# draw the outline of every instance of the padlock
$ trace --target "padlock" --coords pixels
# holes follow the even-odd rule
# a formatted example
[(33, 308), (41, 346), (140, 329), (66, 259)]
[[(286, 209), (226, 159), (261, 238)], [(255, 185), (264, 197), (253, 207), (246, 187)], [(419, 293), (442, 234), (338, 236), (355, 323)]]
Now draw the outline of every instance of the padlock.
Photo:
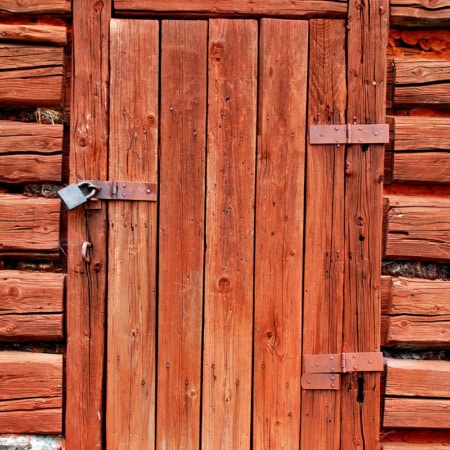
[[(98, 192), (99, 187), (88, 181), (81, 181), (81, 182), (72, 184), (62, 189), (57, 192), (59, 196), (62, 200), (69, 211), (74, 209), (84, 204)], [(88, 190), (88, 193), (83, 192), (83, 188)]]

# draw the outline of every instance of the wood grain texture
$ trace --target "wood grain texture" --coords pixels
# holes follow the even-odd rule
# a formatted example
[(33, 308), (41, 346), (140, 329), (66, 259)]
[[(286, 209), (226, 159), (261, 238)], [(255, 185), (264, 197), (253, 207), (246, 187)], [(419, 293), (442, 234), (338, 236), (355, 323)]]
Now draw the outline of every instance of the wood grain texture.
[(386, 396), (393, 396), (424, 397), (437, 397), (450, 398), (450, 361), (418, 360), (409, 360), (386, 358), (385, 363), (387, 368), (386, 377)]
[(439, 400), (431, 399), (390, 398), (389, 398), (385, 398), (385, 404), (383, 426), (391, 428), (397, 427), (400, 428), (425, 428), (444, 429), (448, 428), (450, 417), (450, 400), (443, 399)]
[(64, 337), (63, 328), (63, 314), (48, 314), (0, 314), (0, 341), (55, 341), (60, 340)]
[(333, 1), (321, 0), (267, 0), (263, 2), (256, 2), (249, 0), (230, 0), (218, 2), (214, 0), (192, 0), (188, 4), (182, 0), (171, 1), (169, 5), (166, 0), (115, 0), (114, 4), (116, 11), (122, 12), (129, 11), (145, 11), (179, 13), (192, 12), (190, 13), (221, 14), (258, 15), (262, 14), (267, 15), (282, 15), (308, 17), (316, 15), (325, 15), (337, 17), (344, 17), (347, 10), (347, 6), (345, 2), (340, 0)]
[(397, 152), (412, 151), (429, 151), (433, 152), (440, 151), (450, 151), (450, 118), (442, 117), (404, 116), (390, 116), (389, 119), (393, 120), (394, 143), (393, 150)]
[(383, 450), (444, 450), (449, 447), (450, 447), (450, 443), (436, 443), (422, 444), (418, 443), (398, 442), (384, 442), (383, 445)]
[(388, 208), (385, 220), (386, 225), (385, 236), (386, 243), (385, 254), (386, 258), (400, 258), (423, 259), (446, 261), (450, 259), (450, 200), (430, 197), (396, 196), (387, 196)]
[[(380, 284), (383, 199), (384, 145), (349, 145), (346, 150), (345, 212), (345, 254), (343, 352), (380, 351)], [(387, 0), (378, 0), (363, 4), (358, 1), (349, 0), (347, 55), (352, 55), (347, 61), (348, 98), (347, 123), (385, 123), (387, 66), (385, 49), (388, 41), (389, 4)], [(380, 374), (367, 372), (362, 374), (355, 373), (342, 377), (342, 415), (341, 448), (348, 449), (358, 445), (372, 450), (379, 447), (380, 413)]]
[(398, 153), (394, 152), (392, 155), (392, 165), (390, 182), (407, 183), (421, 183), (450, 184), (450, 152), (427, 152), (425, 153), (407, 152)]
[(300, 386), (302, 311), (303, 231), (304, 201), (307, 72), (308, 64), (308, 22), (262, 19), (260, 27), (259, 117), (263, 118), (259, 128), (257, 175), (255, 279), (253, 432), (253, 448), (264, 449), (281, 448), (298, 450), (300, 435)]
[(182, 448), (188, 450), (199, 449), (200, 433), (203, 285), (204, 231), (205, 179), (206, 159), (207, 45), (208, 21), (171, 20), (162, 22), (160, 176), (159, 288), (158, 335), (158, 381), (157, 448)]
[(33, 68), (21, 70), (14, 70), (0, 71), (0, 106), (53, 106), (60, 105), (62, 100), (63, 76), (63, 68), (58, 66), (51, 66), (53, 67)]
[[(89, 210), (81, 208), (68, 214), (68, 266), (67, 289), (67, 346), (65, 424), (66, 449), (71, 450), (99, 449), (103, 444), (104, 412), (104, 380), (106, 270), (107, 252), (107, 234), (106, 207), (101, 209)], [(72, 103), (70, 135), (70, 181), (75, 182), (83, 179), (106, 180), (109, 126), (108, 106), (109, 58), (109, 21), (112, 7), (110, 0), (77, 0), (73, 5), (73, 98), (78, 100)], [(86, 264), (81, 258), (81, 246), (84, 241), (92, 242), (92, 264)]]
[(0, 432), (5, 433), (25, 433), (29, 432), (42, 433), (62, 433), (62, 402), (63, 380), (63, 355), (57, 355), (33, 353), (2, 351), (0, 355), (0, 375), (2, 382), (0, 389)]
[[(155, 444), (156, 308), (157, 203), (153, 202), (122, 202), (109, 202), (108, 330), (106, 403), (106, 440), (108, 448), (133, 449), (141, 448), (151, 450)], [(111, 20), (111, 76), (109, 177), (116, 180), (143, 181), (156, 182), (158, 166), (158, 134), (159, 114), (158, 110), (159, 42), (159, 21)]]
[(39, 46), (24, 44), (8, 44), (0, 42), (0, 70), (10, 69), (22, 69), (36, 67), (63, 66), (64, 58), (64, 50), (62, 47), (48, 46)]
[(0, 182), (4, 183), (13, 184), (32, 182), (60, 182), (62, 175), (62, 153), (55, 155), (34, 155), (30, 154), (8, 155), (0, 155)]
[(2, 212), (0, 219), (0, 255), (7, 256), (24, 256), (36, 254), (49, 257), (55, 257), (59, 255), (60, 217), (60, 199), (38, 198), (32, 198), (20, 195), (0, 194), (0, 208)]
[(35, 43), (48, 43), (60, 45), (67, 45), (67, 27), (63, 25), (33, 24), (24, 24), (0, 23), (0, 40), (5, 41), (15, 41)]
[(448, 301), (450, 293), (450, 282), (439, 280), (426, 280), (414, 278), (394, 277), (384, 276), (382, 282), (386, 288), (382, 292), (382, 313), (387, 314), (435, 315), (441, 315), (450, 314), (450, 305)]
[(63, 312), (64, 308), (64, 287), (65, 275), (56, 273), (43, 273), (29, 272), (14, 270), (2, 270), (0, 273), (0, 308), (1, 314), (11, 314)]
[[(345, 150), (343, 146), (317, 145), (307, 145), (306, 203), (303, 336), (303, 354), (334, 353), (342, 351), (342, 330), (344, 263), (344, 192)], [(345, 114), (347, 98), (345, 56), (346, 31), (344, 22), (331, 20), (310, 20), (308, 115), (308, 124), (343, 124), (346, 120)], [(308, 390), (302, 392), (301, 437), (301, 450), (327, 450), (340, 447), (340, 391)]]
[(252, 20), (210, 20), (209, 33), (209, 59), (207, 189), (206, 233), (207, 249), (205, 257), (205, 293), (202, 419), (202, 449), (225, 448), (250, 449), (250, 440), (252, 368), (254, 235), (257, 73), (258, 23)]
[(63, 125), (56, 124), (52, 125), (33, 123), (28, 123), (12, 121), (0, 120), (0, 155), (11, 153), (25, 153), (30, 152), (42, 154), (62, 153), (63, 137)]
[(383, 345), (409, 348), (413, 347), (428, 348), (439, 348), (446, 347), (450, 341), (450, 316), (446, 315), (438, 316), (419, 316), (398, 315), (394, 316), (382, 316), (382, 337)]
[(390, 14), (391, 18), (391, 24), (393, 25), (412, 26), (410, 25), (421, 26), (431, 25), (438, 26), (444, 26), (450, 24), (450, 4), (449, 0), (391, 0), (391, 10)]
[(66, 14), (71, 12), (71, 0), (34, 0), (30, 1), (16, 0), (2, 0), (0, 7), (0, 12), (4, 12), (18, 14)]

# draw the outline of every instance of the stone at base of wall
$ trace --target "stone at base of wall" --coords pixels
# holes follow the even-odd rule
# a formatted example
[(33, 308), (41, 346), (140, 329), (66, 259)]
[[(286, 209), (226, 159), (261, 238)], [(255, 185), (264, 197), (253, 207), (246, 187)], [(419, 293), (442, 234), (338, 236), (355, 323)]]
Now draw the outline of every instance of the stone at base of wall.
[(59, 436), (17, 435), (0, 435), (0, 450), (64, 450), (63, 437)]

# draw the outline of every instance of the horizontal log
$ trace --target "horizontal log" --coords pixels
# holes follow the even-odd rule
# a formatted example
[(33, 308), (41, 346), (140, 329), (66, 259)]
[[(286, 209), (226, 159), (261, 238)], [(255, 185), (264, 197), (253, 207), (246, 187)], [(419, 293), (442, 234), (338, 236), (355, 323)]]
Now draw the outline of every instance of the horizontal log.
[(25, 123), (21, 122), (0, 120), (0, 155), (11, 153), (27, 153), (31, 152), (44, 154), (62, 152), (63, 140), (63, 125), (58, 124), (52, 125), (33, 123)]
[(18, 195), (0, 194), (0, 209), (2, 213), (0, 217), (0, 256), (25, 256), (57, 257), (59, 253), (60, 209), (60, 200), (36, 197), (29, 197)]
[(450, 443), (427, 443), (423, 444), (419, 443), (397, 442), (383, 442), (383, 450), (444, 450), (450, 448)]
[(114, 7), (117, 12), (131, 12), (136, 11), (140, 12), (171, 13), (188, 13), (225, 15), (260, 15), (293, 16), (309, 17), (318, 16), (344, 17), (347, 12), (347, 2), (340, 0), (335, 1), (325, 0), (269, 0), (256, 2), (253, 0), (229, 0), (225, 2), (219, 2), (216, 0), (198, 0), (190, 2), (183, 0), (173, 0), (169, 2), (166, 0), (115, 0)]
[(411, 26), (412, 25), (427, 25), (434, 24), (435, 26), (448, 24), (450, 20), (450, 0), (391, 0), (391, 9), (390, 11), (391, 25)]
[(67, 45), (67, 27), (59, 25), (35, 24), (22, 24), (0, 23), (0, 40), (5, 41), (37, 42), (63, 45)]
[(0, 385), (0, 409), (3, 401), (8, 400), (12, 400), (36, 398), (50, 398), (61, 397), (63, 392), (63, 356), (57, 354), (35, 353), (12, 351), (0, 351), (0, 378), (2, 381)]
[(435, 397), (450, 398), (450, 361), (432, 360), (410, 360), (385, 358), (386, 370), (386, 396), (425, 397)]
[(433, 152), (440, 151), (450, 151), (450, 118), (443, 117), (401, 116), (388, 116), (391, 122), (391, 126), (393, 139), (393, 145), (392, 149), (396, 152), (419, 151), (429, 151)]
[(382, 344), (386, 346), (399, 346), (407, 348), (418, 347), (441, 348), (447, 346), (450, 342), (450, 315), (436, 316), (417, 316), (399, 315), (397, 316), (382, 316), (381, 324), (382, 336)]
[(29, 272), (13, 270), (2, 270), (0, 273), (0, 314), (8, 314), (15, 313), (19, 314), (42, 313), (61, 313), (64, 309), (64, 285), (65, 275), (57, 273), (33, 272)]
[(0, 377), (2, 381), (0, 385), (0, 433), (62, 433), (63, 361), (62, 355), (32, 353), (24, 352), (10, 352), (2, 351), (0, 355)]
[(32, 1), (10, 0), (2, 0), (0, 7), (0, 12), (4, 12), (18, 14), (66, 14), (71, 12), (71, 0), (44, 0)]
[(450, 103), (450, 61), (412, 58), (398, 57), (393, 59), (395, 67), (394, 74), (393, 105), (431, 104)]
[(0, 182), (14, 184), (32, 182), (60, 182), (62, 178), (62, 154), (50, 155), (22, 154), (17, 155), (0, 155)]
[(383, 425), (390, 428), (428, 428), (443, 429), (449, 427), (450, 419), (450, 400), (421, 399), (401, 398), (386, 398), (385, 403)]
[(62, 432), (62, 400), (60, 406), (54, 407), (50, 407), (49, 402), (45, 400), (33, 399), (25, 402), (15, 402), (10, 405), (10, 408), (15, 408), (15, 410), (0, 412), (0, 433), (21, 433), (58, 434)]
[(450, 200), (442, 198), (405, 196), (387, 196), (384, 237), (385, 258), (414, 259), (425, 259), (439, 261), (450, 261)]
[(0, 314), (0, 341), (14, 342), (17, 341), (54, 341), (63, 339), (63, 314)]
[(446, 184), (450, 183), (450, 153), (444, 152), (404, 152), (400, 153), (394, 152), (390, 154), (386, 151), (385, 158), (385, 183), (423, 183)]
[(51, 106), (60, 105), (62, 101), (63, 87), (63, 67), (53, 66), (52, 67), (28, 69), (22, 70), (0, 71), (0, 106)]
[(52, 46), (39, 46), (23, 44), (10, 44), (0, 43), (0, 70), (24, 69), (37, 67), (60, 66), (62, 67), (64, 62), (64, 48)]
[(427, 280), (415, 278), (411, 278), (383, 276), (381, 293), (382, 313), (387, 314), (435, 315), (450, 315), (450, 281), (434, 280)]

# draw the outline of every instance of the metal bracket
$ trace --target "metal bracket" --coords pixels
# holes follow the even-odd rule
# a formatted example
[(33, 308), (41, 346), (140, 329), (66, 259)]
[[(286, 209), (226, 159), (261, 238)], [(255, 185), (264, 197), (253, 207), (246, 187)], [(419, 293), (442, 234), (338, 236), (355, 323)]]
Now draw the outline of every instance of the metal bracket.
[(157, 201), (157, 185), (153, 183), (123, 181), (125, 182), (117, 181), (111, 181), (89, 180), (89, 182), (99, 188), (94, 198), (102, 200), (114, 200), (137, 201)]
[(339, 389), (340, 382), (340, 378), (338, 374), (353, 372), (376, 372), (384, 370), (384, 360), (382, 352), (362, 352), (358, 353), (344, 353), (330, 354), (308, 355), (304, 355), (304, 373), (302, 377), (301, 384), (303, 389)]
[(389, 142), (389, 124), (348, 124), (344, 125), (310, 125), (310, 144), (383, 144)]

